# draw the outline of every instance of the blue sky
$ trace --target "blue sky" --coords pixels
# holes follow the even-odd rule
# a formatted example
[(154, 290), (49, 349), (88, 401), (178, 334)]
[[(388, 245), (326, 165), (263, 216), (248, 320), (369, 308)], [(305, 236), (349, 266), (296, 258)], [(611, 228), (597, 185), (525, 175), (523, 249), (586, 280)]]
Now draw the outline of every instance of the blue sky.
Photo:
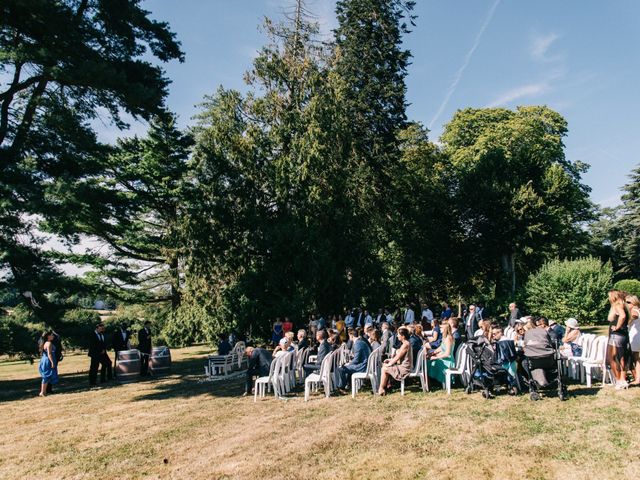
[[(640, 0), (539, 0), (526, 2), (513, 0), (416, 0), (417, 25), (404, 41), (414, 56), (407, 80), (410, 119), (420, 121), (431, 129), (431, 138), (437, 140), (443, 126), (458, 108), (497, 106), (512, 108), (519, 105), (545, 104), (561, 113), (569, 122), (569, 134), (566, 141), (568, 159), (586, 161), (592, 167), (583, 180), (592, 187), (592, 200), (607, 207), (619, 203), (620, 189), (632, 168), (640, 163), (640, 120), (640, 94), (638, 90), (640, 71)], [(170, 88), (169, 107), (179, 114), (182, 126), (190, 125), (203, 96), (214, 92), (219, 85), (245, 90), (242, 77), (265, 38), (258, 28), (265, 15), (276, 19), (291, 2), (284, 0), (147, 0), (143, 5), (158, 19), (168, 21), (182, 43), (187, 62), (165, 64), (166, 73), (173, 82)], [(308, 0), (308, 8), (316, 14), (325, 35), (335, 26), (334, 0)], [(116, 137), (116, 131), (103, 131), (105, 137)], [(131, 130), (140, 132), (143, 128), (138, 125)]]

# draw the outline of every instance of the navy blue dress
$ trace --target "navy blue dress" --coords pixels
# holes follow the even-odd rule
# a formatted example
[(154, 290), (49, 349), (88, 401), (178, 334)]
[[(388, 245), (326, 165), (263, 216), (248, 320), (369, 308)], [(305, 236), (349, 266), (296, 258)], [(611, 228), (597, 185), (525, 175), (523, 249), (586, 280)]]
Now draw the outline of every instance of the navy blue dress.
[[(54, 367), (51, 363), (46, 350), (43, 350), (42, 356), (39, 365), (39, 372), (42, 379), (42, 383), (58, 384), (58, 376), (57, 365)], [(50, 344), (51, 356), (55, 359), (55, 346), (52, 344)]]

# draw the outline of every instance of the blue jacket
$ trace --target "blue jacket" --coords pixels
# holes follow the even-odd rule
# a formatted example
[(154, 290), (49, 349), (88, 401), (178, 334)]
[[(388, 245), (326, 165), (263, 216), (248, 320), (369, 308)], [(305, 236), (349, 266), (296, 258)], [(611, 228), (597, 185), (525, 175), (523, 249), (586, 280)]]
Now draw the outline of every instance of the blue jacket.
[(368, 358), (371, 353), (371, 348), (369, 344), (366, 340), (360, 338), (355, 341), (354, 350), (354, 357), (349, 363), (350, 367), (349, 370), (356, 372), (365, 372), (367, 367)]
[(318, 350), (316, 364), (320, 367), (325, 356), (331, 353), (331, 347), (328, 342), (325, 340), (319, 345)]

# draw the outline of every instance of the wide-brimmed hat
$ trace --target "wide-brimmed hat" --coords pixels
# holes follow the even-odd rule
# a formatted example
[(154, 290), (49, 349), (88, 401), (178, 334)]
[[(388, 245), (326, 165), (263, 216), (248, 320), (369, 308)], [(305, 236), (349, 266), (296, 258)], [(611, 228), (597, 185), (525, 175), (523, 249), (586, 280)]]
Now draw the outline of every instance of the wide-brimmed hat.
[(574, 318), (569, 318), (565, 321), (565, 325), (570, 328), (574, 329), (578, 329), (578, 323), (576, 319)]

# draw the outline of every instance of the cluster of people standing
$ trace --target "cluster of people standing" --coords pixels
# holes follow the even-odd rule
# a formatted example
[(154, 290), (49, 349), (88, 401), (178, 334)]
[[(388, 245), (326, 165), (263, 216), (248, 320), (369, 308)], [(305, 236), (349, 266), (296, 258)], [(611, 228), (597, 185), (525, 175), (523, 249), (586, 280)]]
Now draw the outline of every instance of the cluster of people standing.
[[(94, 331), (88, 337), (88, 355), (90, 359), (89, 372), (89, 383), (91, 387), (97, 385), (98, 371), (100, 371), (100, 382), (104, 383), (114, 378), (114, 368), (117, 361), (119, 352), (131, 349), (131, 333), (126, 323), (119, 324), (111, 335), (107, 336), (104, 322), (100, 322), (96, 326)], [(39, 367), (39, 371), (41, 378), (41, 387), (39, 396), (45, 396), (49, 393), (53, 393), (53, 385), (58, 384), (58, 366), (63, 357), (63, 349), (60, 335), (51, 329), (42, 334), (39, 344), (41, 356)], [(143, 327), (137, 333), (138, 344), (137, 348), (140, 352), (141, 357), (140, 372), (141, 376), (149, 376), (149, 360), (152, 349), (151, 321), (145, 321)], [(115, 354), (113, 363), (108, 352), (112, 348)]]

